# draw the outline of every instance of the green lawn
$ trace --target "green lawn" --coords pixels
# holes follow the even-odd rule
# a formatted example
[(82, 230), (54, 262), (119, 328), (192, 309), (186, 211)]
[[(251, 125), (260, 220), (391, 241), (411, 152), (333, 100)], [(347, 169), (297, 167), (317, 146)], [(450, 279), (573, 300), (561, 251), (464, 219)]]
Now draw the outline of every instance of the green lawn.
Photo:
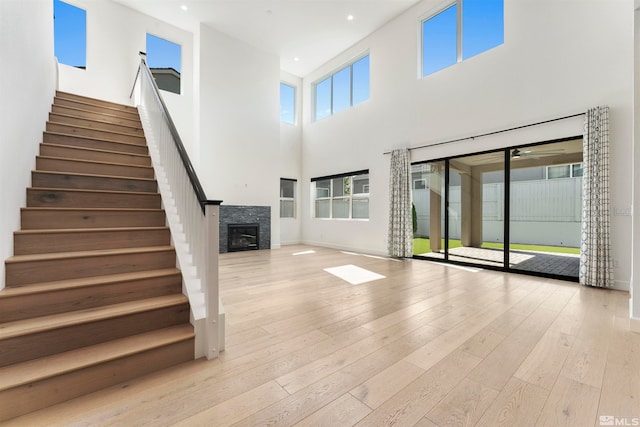
[[(537, 245), (519, 244), (510, 244), (510, 250), (521, 250), (547, 252), (563, 253), (570, 254), (580, 254), (580, 248)], [(430, 246), (430, 240), (427, 238), (414, 238), (414, 254), (423, 254), (431, 251)], [(483, 242), (482, 246), (483, 248), (504, 249), (504, 244), (495, 242)], [(462, 246), (460, 240), (449, 240), (449, 249), (460, 247)], [(444, 238), (441, 241), (441, 248), (444, 249)]]

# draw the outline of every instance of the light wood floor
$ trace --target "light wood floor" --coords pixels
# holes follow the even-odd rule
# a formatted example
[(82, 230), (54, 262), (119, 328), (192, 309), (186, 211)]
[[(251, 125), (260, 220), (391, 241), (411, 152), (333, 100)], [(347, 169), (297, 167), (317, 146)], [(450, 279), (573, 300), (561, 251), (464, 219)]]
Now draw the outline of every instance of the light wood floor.
[[(422, 261), (400, 261), (344, 253), (331, 249), (290, 245), (279, 250), (223, 254), (220, 264), (221, 294), (227, 311), (227, 349), (217, 361), (198, 360), (17, 419), (14, 425), (147, 425), (218, 426), (228, 425), (373, 426), (382, 425), (421, 426), (575, 425), (600, 426), (599, 416), (640, 417), (640, 335), (628, 331), (628, 293), (587, 288), (571, 283), (486, 271), (479, 272)], [(322, 269), (350, 264), (383, 275), (387, 278), (353, 286)], [(310, 249), (316, 253), (292, 255)]]

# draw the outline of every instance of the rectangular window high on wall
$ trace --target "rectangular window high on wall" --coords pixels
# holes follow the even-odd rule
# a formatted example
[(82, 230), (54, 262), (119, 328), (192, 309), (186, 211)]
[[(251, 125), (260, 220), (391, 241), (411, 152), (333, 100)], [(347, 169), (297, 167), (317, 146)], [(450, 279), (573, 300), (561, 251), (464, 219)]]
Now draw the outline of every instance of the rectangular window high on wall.
[(155, 79), (159, 89), (178, 94), (181, 94), (181, 47), (180, 45), (150, 34), (146, 34), (146, 45), (147, 63)]
[(312, 179), (313, 190), (315, 193), (315, 217), (329, 219), (369, 219), (369, 170), (361, 171), (316, 178)]
[(285, 83), (280, 82), (280, 122), (290, 124), (295, 124), (295, 88)]
[(316, 121), (324, 118), (336, 113), (350, 108), (369, 99), (370, 89), (370, 80), (369, 55), (367, 54), (348, 65), (336, 71), (329, 76), (314, 84), (315, 110), (314, 116)]
[(58, 0), (54, 0), (54, 51), (59, 63), (83, 69), (86, 68), (86, 11), (82, 9), (63, 2)]
[(504, 44), (504, 11), (503, 0), (454, 0), (443, 9), (422, 22), (422, 76), (426, 76), (498, 46)]
[(296, 218), (296, 185), (297, 181), (293, 179), (280, 178), (280, 218)]

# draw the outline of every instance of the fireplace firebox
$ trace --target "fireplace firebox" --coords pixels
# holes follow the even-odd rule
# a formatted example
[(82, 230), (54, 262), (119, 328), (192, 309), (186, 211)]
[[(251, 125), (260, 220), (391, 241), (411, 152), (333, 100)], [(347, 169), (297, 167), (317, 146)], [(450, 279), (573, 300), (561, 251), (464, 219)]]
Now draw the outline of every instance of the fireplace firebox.
[(228, 240), (227, 248), (228, 252), (255, 250), (259, 250), (259, 231), (260, 227), (258, 223), (254, 223), (250, 224), (228, 224)]

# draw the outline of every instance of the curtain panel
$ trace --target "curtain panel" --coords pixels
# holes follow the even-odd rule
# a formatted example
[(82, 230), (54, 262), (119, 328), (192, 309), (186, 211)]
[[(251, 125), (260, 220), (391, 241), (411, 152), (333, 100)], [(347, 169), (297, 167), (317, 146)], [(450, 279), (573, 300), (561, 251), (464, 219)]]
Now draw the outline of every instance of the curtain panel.
[(395, 257), (412, 257), (413, 253), (413, 236), (412, 213), (411, 188), (411, 169), (408, 149), (396, 149), (391, 152), (390, 179), (390, 201), (389, 216), (388, 249), (390, 256)]
[(583, 142), (583, 170), (581, 248), (579, 281), (582, 285), (607, 288), (613, 286), (613, 270), (610, 245), (610, 220), (609, 163), (609, 106), (598, 106), (587, 111), (585, 115)]

